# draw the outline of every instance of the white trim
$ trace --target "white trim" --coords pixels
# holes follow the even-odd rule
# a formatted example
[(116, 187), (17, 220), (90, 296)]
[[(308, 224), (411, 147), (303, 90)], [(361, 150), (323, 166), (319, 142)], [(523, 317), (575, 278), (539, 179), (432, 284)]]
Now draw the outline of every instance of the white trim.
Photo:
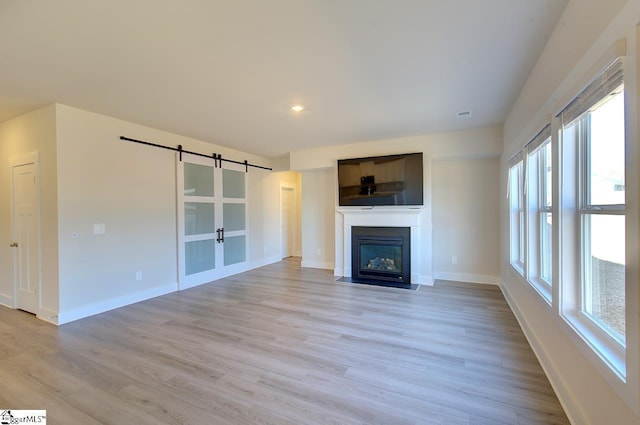
[(35, 164), (39, 166), (40, 163), (39, 158), (39, 152), (37, 151), (21, 154), (10, 157), (9, 162), (9, 166), (12, 167), (29, 164)]
[[(568, 312), (564, 311), (560, 316), (590, 350), (594, 353), (597, 358), (596, 367), (602, 368), (601, 364), (607, 367), (603, 376), (614, 386), (622, 382), (626, 383), (627, 379), (626, 360), (626, 348), (605, 330), (590, 320), (585, 313), (573, 311)], [(612, 373), (615, 377), (609, 377)]]
[(433, 286), (435, 282), (435, 278), (434, 275), (419, 275), (417, 283), (421, 285)]
[(14, 298), (12, 295), (6, 294), (0, 294), (0, 305), (6, 306), (6, 307), (14, 309)]
[(334, 263), (329, 262), (317, 261), (302, 260), (301, 263), (301, 267), (306, 268), (312, 268), (321, 269), (334, 270), (334, 275), (338, 276), (339, 275), (335, 273), (334, 267)]
[(151, 288), (147, 290), (121, 296), (101, 301), (68, 311), (63, 311), (58, 313), (57, 324), (60, 325), (91, 316), (150, 299), (171, 293), (176, 292), (177, 282), (174, 282), (157, 287)]
[(472, 283), (495, 285), (500, 285), (500, 277), (491, 275), (471, 274), (464, 273), (442, 272), (435, 272), (434, 276), (436, 280), (441, 280), (461, 282)]
[(182, 283), (177, 291), (181, 291), (189, 289), (209, 283), (213, 282), (221, 278), (223, 276), (218, 275), (216, 277), (211, 280), (203, 281), (205, 280), (195, 280), (187, 281)]
[(58, 320), (59, 315), (58, 311), (53, 310), (42, 307), (41, 307), (38, 315), (36, 316), (40, 319), (46, 322), (50, 323), (54, 325), (59, 325)]
[(251, 270), (272, 264), (282, 261), (282, 259), (279, 255), (275, 255), (277, 256), (274, 256), (258, 260), (250, 261), (248, 267), (247, 271)]

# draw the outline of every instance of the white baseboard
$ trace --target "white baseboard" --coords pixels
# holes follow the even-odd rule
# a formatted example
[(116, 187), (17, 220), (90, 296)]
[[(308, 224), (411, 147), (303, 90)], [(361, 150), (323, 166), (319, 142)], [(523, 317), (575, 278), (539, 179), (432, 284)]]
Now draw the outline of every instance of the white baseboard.
[(176, 282), (142, 291), (98, 302), (92, 304), (68, 311), (59, 312), (56, 324), (60, 325), (115, 309), (142, 301), (171, 293), (176, 291), (178, 286)]
[(58, 319), (59, 315), (58, 311), (41, 307), (39, 310), (39, 314), (36, 316), (40, 319), (49, 323), (56, 325), (58, 325)]
[(268, 265), (282, 261), (282, 259), (280, 255), (276, 255), (268, 258), (252, 261), (247, 271), (250, 270)]
[(439, 272), (435, 272), (434, 276), (436, 280), (442, 280), (463, 282), (484, 284), (499, 285), (500, 283), (500, 277), (496, 276), (473, 274), (459, 273)]
[(306, 268), (312, 268), (323, 269), (334, 270), (334, 263), (330, 262), (312, 261), (302, 259), (301, 263), (301, 267)]
[(15, 309), (13, 296), (5, 294), (0, 294), (0, 304), (9, 308)]
[[(205, 281), (185, 282), (180, 283), (177, 290), (180, 291), (186, 290), (192, 288), (211, 282), (211, 280), (207, 280)], [(216, 277), (215, 280), (222, 278), (220, 277)]]
[(413, 283), (417, 283), (422, 285), (433, 286), (434, 284), (434, 277), (431, 275), (420, 275), (418, 278), (418, 282), (411, 282)]
[[(48, 309), (40, 306), (37, 317), (42, 320), (55, 325), (58, 325), (58, 312), (54, 310)], [(14, 306), (13, 297), (9, 296), (5, 294), (0, 294), (0, 304), (6, 307), (12, 309), (17, 308)]]

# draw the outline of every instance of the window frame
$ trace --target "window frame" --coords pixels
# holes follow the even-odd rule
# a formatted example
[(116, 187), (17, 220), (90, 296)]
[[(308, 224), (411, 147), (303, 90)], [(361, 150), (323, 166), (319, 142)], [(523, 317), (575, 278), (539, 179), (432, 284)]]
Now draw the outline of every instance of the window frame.
[[(626, 204), (593, 204), (590, 199), (591, 189), (591, 131), (591, 111), (597, 109), (597, 104), (583, 115), (585, 123), (579, 142), (579, 180), (578, 184), (579, 190), (579, 206), (578, 210), (580, 227), (580, 284), (579, 288), (580, 296), (580, 308), (579, 313), (609, 337), (613, 338), (613, 341), (606, 338), (610, 343), (614, 341), (625, 347), (626, 336), (621, 339), (607, 324), (602, 322), (587, 311), (587, 306), (591, 304), (591, 275), (588, 271), (592, 265), (589, 249), (591, 245), (591, 237), (588, 220), (593, 215), (626, 216)], [(624, 96), (624, 88), (618, 95)]]
[(510, 264), (520, 275), (524, 276), (526, 256), (525, 251), (525, 210), (524, 187), (525, 162), (521, 151), (509, 162), (509, 182), (508, 186), (509, 202), (509, 247)]
[[(610, 369), (621, 381), (626, 382), (627, 367), (626, 362), (626, 344), (612, 330), (585, 311), (588, 294), (589, 276), (590, 259), (586, 260), (590, 244), (589, 233), (586, 229), (586, 218), (595, 215), (626, 215), (625, 204), (602, 205), (589, 203), (590, 173), (589, 167), (590, 161), (591, 126), (590, 113), (600, 105), (599, 101), (590, 108), (568, 123), (561, 123), (559, 138), (561, 145), (562, 182), (561, 186), (562, 224), (560, 248), (561, 252), (561, 291), (560, 314), (565, 321)], [(569, 204), (574, 204), (574, 208), (566, 208)], [(575, 127), (574, 131), (569, 131), (569, 127)]]
[[(548, 214), (551, 214), (553, 224), (553, 200), (547, 205), (546, 201), (549, 188), (552, 192), (548, 195), (553, 195), (552, 175), (553, 171), (552, 150), (553, 145), (549, 126), (547, 126), (529, 143), (534, 145), (527, 153), (527, 179), (524, 183), (528, 186), (525, 192), (527, 211), (527, 221), (526, 225), (527, 247), (526, 273), (528, 282), (543, 298), (548, 304), (552, 304), (553, 276), (553, 226), (550, 231), (551, 238), (549, 252), (545, 252), (543, 241), (544, 222)], [(546, 257), (550, 269), (548, 278), (543, 277), (543, 260)], [(550, 174), (547, 174), (547, 159), (550, 160), (552, 169)], [(547, 176), (549, 179), (547, 187)]]

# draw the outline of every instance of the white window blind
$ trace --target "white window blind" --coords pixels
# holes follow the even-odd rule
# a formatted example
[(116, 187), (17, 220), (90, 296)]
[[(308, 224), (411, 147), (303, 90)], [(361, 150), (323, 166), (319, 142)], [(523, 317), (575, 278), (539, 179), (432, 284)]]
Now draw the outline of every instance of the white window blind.
[(519, 151), (511, 157), (508, 161), (508, 165), (510, 168), (517, 164), (519, 162), (523, 160), (523, 152), (521, 151)]
[(526, 147), (528, 152), (532, 152), (535, 150), (544, 142), (551, 136), (551, 127), (548, 123), (543, 129), (538, 132), (536, 136), (535, 136), (527, 143)]
[(565, 124), (569, 123), (579, 117), (607, 96), (623, 85), (623, 68), (624, 62), (622, 56), (615, 60), (593, 81), (564, 108), (557, 116)]
[(511, 157), (508, 161), (509, 170), (507, 184), (507, 198), (511, 197), (510, 196), (511, 188), (511, 183), (513, 176), (512, 177), (513, 171), (513, 167), (517, 165), (519, 162), (523, 161), (523, 151), (519, 151)]

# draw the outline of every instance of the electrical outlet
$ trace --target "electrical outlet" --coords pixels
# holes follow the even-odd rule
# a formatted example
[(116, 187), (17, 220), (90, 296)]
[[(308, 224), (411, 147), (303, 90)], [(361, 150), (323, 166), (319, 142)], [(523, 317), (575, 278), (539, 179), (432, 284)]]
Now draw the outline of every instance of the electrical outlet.
[(456, 263), (457, 265), (458, 258), (457, 260), (457, 256), (452, 256), (451, 259), (451, 263), (455, 265)]
[(142, 271), (137, 271), (136, 274), (136, 281), (141, 281), (142, 279)]

